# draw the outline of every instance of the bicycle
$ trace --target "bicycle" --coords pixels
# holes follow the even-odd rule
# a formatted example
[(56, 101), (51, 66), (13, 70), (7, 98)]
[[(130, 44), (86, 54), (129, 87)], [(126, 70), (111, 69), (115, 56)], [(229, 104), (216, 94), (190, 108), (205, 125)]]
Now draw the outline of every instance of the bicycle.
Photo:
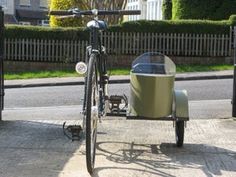
[(76, 18), (80, 18), (85, 15), (93, 16), (93, 19), (86, 24), (90, 31), (90, 46), (87, 47), (86, 51), (87, 55), (85, 63), (81, 62), (77, 64), (76, 69), (80, 74), (85, 74), (85, 90), (83, 106), (83, 130), (85, 130), (86, 148), (86, 159), (87, 169), (90, 174), (92, 174), (94, 169), (96, 149), (97, 127), (97, 122), (101, 117), (106, 115), (106, 108), (108, 105), (108, 93), (107, 89), (108, 81), (107, 69), (106, 56), (106, 50), (104, 46), (102, 46), (100, 38), (101, 31), (107, 30), (107, 26), (105, 22), (101, 20), (98, 20), (98, 16), (103, 15), (138, 15), (141, 13), (140, 10), (97, 10), (97, 9), (81, 11), (78, 9), (71, 9), (66, 11), (50, 11), (50, 15), (65, 16), (61, 18), (66, 18), (71, 17)]

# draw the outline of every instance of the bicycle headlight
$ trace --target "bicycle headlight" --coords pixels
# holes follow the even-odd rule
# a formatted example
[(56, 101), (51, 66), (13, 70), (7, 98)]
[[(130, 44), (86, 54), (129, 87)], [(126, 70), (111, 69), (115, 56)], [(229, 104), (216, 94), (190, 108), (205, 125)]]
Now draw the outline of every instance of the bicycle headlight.
[(75, 67), (75, 69), (77, 73), (82, 75), (86, 73), (87, 71), (87, 65), (83, 62), (78, 62)]

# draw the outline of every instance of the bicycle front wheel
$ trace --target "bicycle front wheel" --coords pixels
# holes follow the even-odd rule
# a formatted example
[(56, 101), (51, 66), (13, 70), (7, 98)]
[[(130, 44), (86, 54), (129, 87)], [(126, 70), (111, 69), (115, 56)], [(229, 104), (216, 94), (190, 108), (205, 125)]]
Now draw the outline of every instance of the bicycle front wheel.
[(97, 79), (96, 60), (96, 55), (92, 54), (91, 55), (89, 61), (88, 69), (87, 73), (86, 98), (86, 114), (85, 112), (86, 120), (86, 157), (87, 169), (90, 174), (94, 173), (93, 172), (95, 160), (96, 146), (97, 130), (98, 110), (98, 83)]

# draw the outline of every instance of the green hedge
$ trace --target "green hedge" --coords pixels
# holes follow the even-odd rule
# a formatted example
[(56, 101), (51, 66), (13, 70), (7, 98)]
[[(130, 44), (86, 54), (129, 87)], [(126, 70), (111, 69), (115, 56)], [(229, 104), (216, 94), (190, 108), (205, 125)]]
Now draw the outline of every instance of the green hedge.
[(201, 19), (220, 20), (227, 19), (229, 18), (231, 14), (235, 14), (236, 12), (236, 0), (172, 0), (173, 7), (172, 8), (172, 18), (173, 20), (180, 19)]
[(167, 33), (193, 33), (198, 34), (196, 33), (202, 34), (200, 33), (213, 34), (223, 34), (221, 33), (228, 34), (229, 32), (230, 21), (224, 21), (194, 20), (181, 20), (173, 21), (169, 20), (163, 21), (151, 21), (141, 20), (139, 21), (135, 21), (123, 23), (121, 25), (110, 27), (109, 31), (114, 31), (119, 32), (117, 31), (126, 32), (146, 32)]
[[(173, 21), (169, 20), (163, 21), (148, 21), (142, 20), (122, 23), (121, 25), (113, 26), (109, 27), (109, 31), (114, 32), (144, 32), (167, 33), (191, 33), (200, 34), (204, 33), (209, 34), (228, 34), (231, 25), (235, 24), (236, 15), (230, 17), (229, 21), (220, 21), (198, 20), (181, 20)], [(89, 36), (89, 32), (83, 28), (53, 28), (45, 27), (23, 26), (19, 26), (7, 25), (6, 27), (5, 34), (7, 38), (27, 38), (46, 39), (50, 38), (51, 39), (76, 39), (87, 40)]]
[(170, 0), (163, 0), (162, 9), (162, 15), (164, 20), (171, 20), (172, 18), (172, 1)]
[(232, 26), (235, 26), (236, 24), (236, 15), (231, 15), (229, 19), (230, 22)]
[(21, 26), (11, 25), (7, 25), (6, 28), (5, 32), (5, 36), (8, 38), (26, 38), (45, 39), (76, 39), (87, 40), (89, 35), (89, 32), (83, 28), (52, 28), (46, 27), (26, 26)]

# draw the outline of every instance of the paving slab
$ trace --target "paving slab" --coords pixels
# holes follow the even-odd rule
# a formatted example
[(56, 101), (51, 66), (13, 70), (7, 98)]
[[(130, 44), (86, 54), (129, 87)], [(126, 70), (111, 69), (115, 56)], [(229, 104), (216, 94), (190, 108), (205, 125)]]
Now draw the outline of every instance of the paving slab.
[[(185, 143), (183, 148), (177, 148), (174, 143), (175, 141), (174, 129), (171, 122), (159, 121), (146, 121), (130, 120), (128, 121), (123, 118), (113, 118), (109, 117), (99, 125), (98, 133), (96, 161), (94, 177), (129, 177), (180, 176), (186, 177), (193, 176), (236, 176), (236, 121), (231, 118), (224, 119), (192, 120), (189, 122), (185, 132)], [(63, 120), (37, 120), (33, 121), (14, 120), (0, 122), (0, 176), (7, 177), (81, 177), (91, 176), (86, 172), (85, 159), (85, 144), (83, 140), (73, 142), (63, 135), (62, 130), (62, 126)], [(72, 124), (81, 123), (71, 119), (68, 123)]]

